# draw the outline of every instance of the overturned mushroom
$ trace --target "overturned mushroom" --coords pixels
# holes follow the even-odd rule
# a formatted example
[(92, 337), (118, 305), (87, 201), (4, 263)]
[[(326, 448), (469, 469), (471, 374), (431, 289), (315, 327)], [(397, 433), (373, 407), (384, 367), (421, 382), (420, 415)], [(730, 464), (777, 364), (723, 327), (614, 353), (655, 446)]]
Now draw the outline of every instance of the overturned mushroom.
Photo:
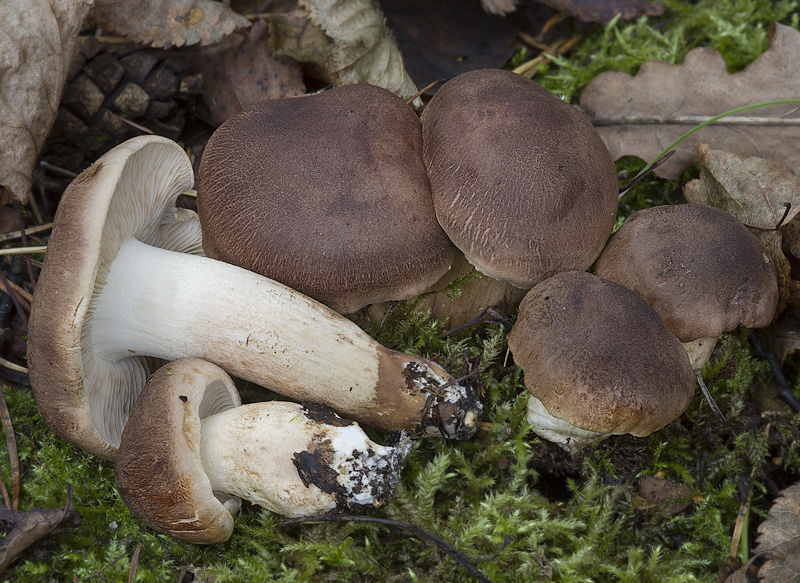
[(406, 434), (399, 433), (390, 447), (373, 443), (355, 422), (343, 419), (327, 408), (280, 401), (259, 402), (242, 406), (230, 377), (221, 368), (200, 359), (185, 358), (160, 367), (150, 379), (134, 405), (122, 435), (114, 469), (119, 493), (132, 514), (156, 530), (193, 543), (218, 543), (228, 539), (233, 527), (233, 516), (241, 498), (288, 517), (308, 516), (359, 505), (380, 506), (390, 498), (412, 443)]
[(212, 136), (204, 151), (198, 174), (198, 209), (203, 229), (203, 245), (207, 255), (245, 268), (281, 282), (316, 299), (342, 313), (351, 313), (370, 303), (411, 298), (426, 290), (447, 271), (453, 259), (454, 247), (436, 221), (423, 157), (420, 120), (410, 106), (385, 89), (363, 84), (342, 87), (318, 94), (261, 102), (228, 119)]
[(353, 323), (306, 296), (252, 272), (196, 254), (200, 252), (199, 226), (195, 213), (175, 208), (175, 198), (193, 183), (192, 165), (179, 145), (164, 138), (150, 136), (131, 139), (110, 151), (74, 180), (61, 199), (31, 313), (28, 348), (31, 384), (44, 419), (59, 436), (92, 453), (113, 459), (129, 411), (149, 375), (162, 361), (193, 355), (214, 362), (234, 376), (257, 383), (297, 399), (326, 404), (341, 414), (383, 430), (404, 429), (467, 439), (475, 429), (481, 408), (473, 387), (457, 383), (438, 365), (428, 360), (391, 351), (377, 343)]
[(710, 206), (695, 204), (682, 204), (652, 207), (632, 213), (621, 227), (611, 238), (595, 264), (595, 274), (631, 289), (655, 309), (673, 333), (686, 345), (695, 368), (700, 368), (710, 354), (719, 335), (742, 324), (754, 328), (765, 327), (774, 318), (778, 297), (777, 277), (769, 253), (747, 229), (728, 213)]
[(508, 344), (516, 362), (523, 370), (525, 384), (530, 394), (528, 402), (528, 419), (535, 433), (572, 450), (607, 434), (649, 435), (681, 415), (688, 405), (694, 392), (695, 377), (685, 350), (650, 306), (626, 288), (585, 272), (564, 272), (556, 275), (534, 286), (520, 304), (519, 316), (509, 335)]

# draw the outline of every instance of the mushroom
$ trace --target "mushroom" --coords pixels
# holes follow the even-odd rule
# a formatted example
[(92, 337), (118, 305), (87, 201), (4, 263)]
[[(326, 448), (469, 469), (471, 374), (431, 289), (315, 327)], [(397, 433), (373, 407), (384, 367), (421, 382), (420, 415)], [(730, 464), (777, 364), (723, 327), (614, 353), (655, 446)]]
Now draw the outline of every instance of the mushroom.
[(518, 317), (508, 337), (508, 344), (515, 361), (523, 369), (525, 385), (530, 394), (528, 401), (528, 421), (537, 434), (568, 449), (575, 449), (605, 435), (629, 433), (638, 436), (647, 436), (681, 415), (688, 405), (694, 392), (695, 376), (685, 350), (650, 306), (626, 288), (585, 272), (562, 272), (534, 286), (521, 302)]
[(313, 95), (265, 101), (232, 116), (214, 132), (204, 151), (199, 169), (197, 199), (206, 255), (254, 271), (303, 292), (341, 313), (351, 313), (370, 303), (411, 298), (427, 289), (449, 270), (455, 249), (435, 219), (423, 156), (420, 120), (410, 106), (386, 89), (364, 84), (341, 87)]
[(778, 299), (778, 288), (774, 265), (768, 252), (752, 233), (728, 213), (710, 206), (695, 204), (680, 204), (653, 207), (634, 212), (611, 238), (594, 266), (596, 274), (631, 289), (655, 309), (670, 329), (687, 347), (695, 369), (699, 369), (709, 356), (719, 336), (741, 324), (754, 328), (765, 327), (774, 317)]
[(215, 363), (234, 376), (259, 384), (298, 400), (323, 403), (343, 415), (382, 430), (420, 429), (429, 434), (466, 438), (474, 432), (481, 409), (473, 386), (456, 382), (440, 366), (424, 358), (402, 354), (383, 347), (352, 322), (306, 296), (255, 273), (199, 255), (200, 237), (196, 213), (175, 208), (175, 199), (193, 180), (191, 162), (178, 144), (158, 136), (136, 137), (109, 151), (73, 181), (61, 199), (32, 308), (29, 329), (29, 369), (34, 393), (45, 421), (59, 436), (96, 455), (113, 459), (129, 411), (150, 373), (162, 362), (192, 355)]
[(560, 271), (588, 269), (599, 254), (612, 231), (616, 215), (618, 184), (614, 161), (595, 129), (583, 114), (531, 80), (510, 71), (489, 69), (466, 72), (443, 84), (422, 112), (423, 156), (428, 171), (436, 217), (448, 236), (481, 273), (526, 289)]
[(183, 358), (163, 366), (154, 373), (134, 405), (122, 435), (114, 470), (119, 494), (134, 516), (158, 531), (194, 543), (216, 543), (228, 540), (233, 528), (233, 516), (244, 499), (287, 517), (308, 516), (359, 505), (379, 506), (386, 502), (393, 492), (412, 441), (401, 431), (389, 446), (374, 444), (354, 421), (343, 419), (328, 409), (282, 401), (270, 401), (242, 405), (232, 379), (216, 365), (194, 358)]

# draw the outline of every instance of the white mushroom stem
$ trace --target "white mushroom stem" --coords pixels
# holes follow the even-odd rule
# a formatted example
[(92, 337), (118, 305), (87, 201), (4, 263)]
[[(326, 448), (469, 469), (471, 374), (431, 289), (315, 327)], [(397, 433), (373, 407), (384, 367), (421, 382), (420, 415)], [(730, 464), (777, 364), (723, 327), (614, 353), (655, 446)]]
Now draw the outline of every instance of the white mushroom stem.
[(231, 265), (203, 257), (155, 248), (129, 236), (124, 240), (103, 284), (99, 281), (92, 303), (92, 328), (87, 337), (98, 357), (99, 376), (105, 363), (116, 364), (131, 356), (150, 356), (168, 360), (191, 356), (214, 362), (234, 376), (265, 386), (298, 400), (324, 403), (342, 415), (385, 430), (419, 428), (465, 439), (476, 429), (480, 406), (472, 390), (456, 383), (442, 389), (437, 388), (452, 378), (436, 363), (387, 350), (361, 330), (358, 326), (319, 303), (272, 280)]
[(246, 405), (215, 414), (202, 420), (200, 454), (203, 466), (214, 491), (232, 494), (287, 517), (307, 516), (356, 505), (382, 505), (391, 495), (411, 446), (409, 438), (405, 436), (393, 447), (379, 445), (371, 441), (357, 424), (336, 425), (315, 421), (296, 404), (273, 401)]
[(590, 443), (608, 435), (600, 432), (582, 429), (563, 419), (557, 418), (550, 413), (539, 399), (529, 394), (527, 406), (527, 421), (537, 435), (558, 445), (569, 452), (574, 453)]
[(715, 337), (709, 337), (707, 338), (701, 338), (691, 341), (682, 343), (687, 352), (691, 363), (694, 370), (700, 370), (708, 361), (719, 339)]

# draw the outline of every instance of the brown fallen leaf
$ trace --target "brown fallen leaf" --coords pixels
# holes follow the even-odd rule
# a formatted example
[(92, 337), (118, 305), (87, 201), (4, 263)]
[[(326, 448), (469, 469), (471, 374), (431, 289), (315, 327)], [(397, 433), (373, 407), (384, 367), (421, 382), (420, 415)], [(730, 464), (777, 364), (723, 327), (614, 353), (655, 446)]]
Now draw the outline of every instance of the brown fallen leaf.
[(235, 32), (215, 45), (201, 48), (191, 54), (192, 70), (203, 74), (203, 102), (205, 106), (196, 108), (195, 113), (210, 124), (218, 126), (230, 116), (259, 101), (301, 95), (305, 93), (302, 71), (298, 62), (287, 57), (275, 55), (270, 45), (268, 24), (262, 20), (245, 32)]
[[(380, 5), (400, 49), (406, 69), (420, 87), (424, 87), (438, 80), (446, 80), (464, 72), (482, 68), (499, 68), (512, 57), (515, 51), (514, 45), (519, 27), (513, 19), (485, 13), (476, 2), (463, 0), (382, 0)], [(426, 92), (432, 94), (439, 86), (435, 86)]]
[(795, 484), (781, 492), (769, 512), (769, 516), (758, 528), (759, 535), (755, 552), (764, 554), (766, 560), (759, 570), (759, 580), (763, 583), (800, 583), (800, 484)]
[(114, 30), (116, 33), (140, 44), (156, 47), (167, 47), (199, 44), (207, 45), (218, 41), (236, 29), (249, 26), (249, 22), (222, 3), (214, 0), (131, 0), (123, 2), (116, 0), (95, 0), (94, 15), (97, 26)]
[[(800, 32), (788, 26), (772, 23), (769, 34), (769, 48), (743, 71), (729, 75), (719, 51), (699, 47), (688, 53), (682, 66), (656, 61), (645, 62), (635, 77), (617, 72), (601, 73), (587, 86), (580, 98), (581, 106), (590, 116), (615, 159), (628, 155), (635, 155), (649, 161), (685, 132), (705, 119), (735, 108), (755, 103), (800, 97)], [(794, 172), (800, 173), (800, 107), (792, 104), (751, 110), (749, 118), (728, 118), (704, 128), (678, 145), (675, 154), (654, 172), (659, 176), (673, 179), (697, 160), (695, 150), (697, 143), (705, 142), (717, 149), (735, 151), (740, 154), (786, 162)]]
[(295, 12), (283, 15), (273, 21), (275, 32), (273, 42), (277, 53), (289, 56), (301, 62), (311, 62), (322, 66), (335, 86), (363, 83), (384, 87), (406, 100), (417, 93), (416, 86), (405, 70), (401, 56), (380, 14), (369, 0), (298, 0), (304, 12)]
[(77, 45), (79, 31), (92, 0), (7, 0), (0, 3), (0, 80), (0, 144), (0, 186), (8, 188), (15, 199), (23, 203), (27, 202), (31, 186), (31, 178), (39, 153), (57, 114), (59, 101)]
[(77, 516), (72, 506), (72, 489), (68, 486), (67, 495), (67, 501), (64, 508), (58, 508), (46, 509), (38, 507), (29, 511), (10, 510), (0, 505), (0, 521), (13, 526), (6, 536), (0, 540), (0, 574), (4, 573), (11, 564), (18, 559), (23, 552), (38, 540), (51, 532), (54, 528), (67, 519), (76, 520)]
[(607, 23), (619, 14), (621, 19), (628, 20), (633, 19), (643, 15), (656, 16), (662, 15), (665, 9), (664, 4), (647, 0), (606, 0), (602, 1), (592, 0), (540, 0), (540, 2), (560, 12), (564, 12), (574, 16), (580, 20), (587, 22)]
[(724, 210), (746, 225), (755, 228), (754, 232), (770, 253), (777, 272), (780, 294), (778, 313), (787, 305), (790, 295), (791, 272), (789, 262), (783, 252), (781, 230), (776, 228), (780, 223), (792, 220), (800, 210), (800, 178), (792, 172), (786, 164), (751, 156), (743, 156), (720, 150), (713, 150), (706, 144), (698, 144), (697, 149), (701, 169), (699, 178), (686, 184), (684, 188), (684, 195), (689, 202), (710, 205)]
[[(662, 15), (666, 7), (660, 3), (656, 3), (644, 0), (538, 0), (543, 4), (561, 12), (574, 16), (579, 19), (588, 22), (606, 23), (619, 14), (621, 18), (626, 20), (636, 18), (643, 15), (656, 16)], [(484, 10), (492, 14), (505, 15), (515, 10), (519, 0), (481, 0), (481, 4)]]
[(644, 476), (639, 478), (638, 482), (640, 495), (646, 504), (642, 508), (651, 511), (656, 510), (670, 515), (674, 515), (686, 509), (690, 503), (691, 492), (685, 484), (651, 476)]

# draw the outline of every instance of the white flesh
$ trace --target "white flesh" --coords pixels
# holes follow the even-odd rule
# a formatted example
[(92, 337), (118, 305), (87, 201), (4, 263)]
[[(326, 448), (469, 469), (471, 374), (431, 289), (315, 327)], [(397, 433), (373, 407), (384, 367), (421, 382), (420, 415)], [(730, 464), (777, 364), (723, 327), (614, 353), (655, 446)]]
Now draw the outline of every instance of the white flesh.
[[(203, 465), (214, 491), (232, 494), (287, 517), (309, 516), (335, 509), (338, 502), (365, 505), (380, 505), (388, 499), (398, 479), (406, 456), (410, 450), (410, 440), (406, 437), (395, 447), (382, 446), (372, 442), (358, 425), (337, 426), (313, 421), (306, 416), (301, 406), (293, 403), (272, 401), (246, 405), (225, 411), (202, 420), (200, 453)], [(312, 484), (305, 485), (298, 472), (295, 455), (303, 453), (318, 453), (317, 458), (336, 479), (339, 497)]]
[(203, 257), (163, 250), (128, 237), (123, 243), (109, 273), (103, 291), (95, 296), (91, 340), (96, 355), (103, 361), (115, 363), (132, 356), (151, 356), (171, 361), (183, 357), (198, 357), (215, 363), (234, 376), (276, 389), (299, 400), (322, 401), (342, 414), (372, 406), (378, 377), (378, 344), (353, 323), (303, 295), (271, 280), (231, 265)]
[(539, 399), (529, 394), (527, 406), (527, 419), (534, 432), (541, 437), (556, 444), (569, 451), (573, 452), (606, 435), (602, 433), (582, 429), (564, 420), (550, 414)]

